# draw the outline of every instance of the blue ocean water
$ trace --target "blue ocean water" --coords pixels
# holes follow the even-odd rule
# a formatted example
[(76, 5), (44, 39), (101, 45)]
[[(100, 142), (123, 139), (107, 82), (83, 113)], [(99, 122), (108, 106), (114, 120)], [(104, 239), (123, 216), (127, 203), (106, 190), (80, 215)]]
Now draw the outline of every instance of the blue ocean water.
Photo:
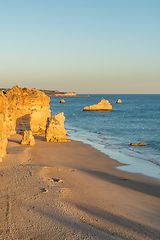
[[(89, 144), (120, 162), (127, 164), (127, 166), (119, 167), (119, 169), (132, 172), (140, 173), (160, 179), (160, 94), (151, 95), (127, 94), (102, 94), (104, 95), (97, 94), (95, 95), (82, 95), (78, 97), (69, 97), (63, 98), (67, 102), (64, 104), (59, 104), (61, 98), (51, 98), (50, 106), (52, 116), (64, 111), (65, 119), (65, 127), (70, 139), (84, 142)], [(103, 98), (109, 100), (114, 110), (110, 112), (91, 112), (83, 111), (83, 107), (96, 104)], [(129, 146), (132, 142), (134, 143), (143, 142), (147, 143), (147, 146)], [(117, 99), (122, 99), (122, 104), (116, 104)]]

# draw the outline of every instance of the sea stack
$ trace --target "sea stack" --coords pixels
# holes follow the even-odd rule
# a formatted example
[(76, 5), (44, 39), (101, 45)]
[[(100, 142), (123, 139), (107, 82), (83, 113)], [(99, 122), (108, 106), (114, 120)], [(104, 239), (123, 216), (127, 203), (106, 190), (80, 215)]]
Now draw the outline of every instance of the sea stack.
[(60, 103), (66, 103), (64, 99), (62, 99), (61, 98)]
[(108, 100), (103, 99), (97, 104), (93, 105), (84, 107), (83, 111), (113, 111), (113, 109), (111, 105)]
[(120, 100), (119, 98), (116, 103), (119, 104), (123, 103), (122, 102), (121, 98)]
[(64, 113), (63, 112), (48, 118), (47, 121), (45, 136), (45, 138), (46, 142), (50, 142), (48, 141), (55, 142), (66, 142), (68, 141), (66, 137), (66, 133), (67, 133), (64, 127), (64, 123), (65, 119)]

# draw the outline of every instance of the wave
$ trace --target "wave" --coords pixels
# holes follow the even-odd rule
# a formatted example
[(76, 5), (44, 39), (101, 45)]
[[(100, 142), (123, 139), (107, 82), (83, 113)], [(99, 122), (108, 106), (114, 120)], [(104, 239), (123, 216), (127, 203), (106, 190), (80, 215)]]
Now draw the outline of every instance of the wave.
[(153, 159), (149, 159), (150, 162), (156, 164), (154, 165), (160, 166), (160, 164), (154, 160)]
[[(126, 144), (120, 144), (118, 139), (112, 137), (106, 138), (105, 136), (99, 135), (99, 132), (94, 132), (94, 133), (90, 131), (84, 130), (80, 128), (75, 127), (77, 128), (69, 127), (68, 124), (66, 129), (68, 133), (70, 138), (73, 140), (77, 140), (91, 145), (97, 149), (103, 152), (107, 155), (111, 155), (109, 156), (112, 157), (112, 154), (107, 153), (111, 150), (123, 155), (133, 158), (131, 159), (137, 159), (145, 161), (148, 161), (157, 166), (160, 166), (160, 165), (155, 159), (151, 158), (146, 154), (145, 154), (138, 150), (132, 147), (127, 147), (130, 145)], [(131, 153), (132, 151), (132, 155)]]

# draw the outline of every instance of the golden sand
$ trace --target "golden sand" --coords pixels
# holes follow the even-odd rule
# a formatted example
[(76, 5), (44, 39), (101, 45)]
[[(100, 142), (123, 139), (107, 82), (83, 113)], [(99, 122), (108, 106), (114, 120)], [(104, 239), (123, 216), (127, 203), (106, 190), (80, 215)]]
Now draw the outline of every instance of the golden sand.
[(0, 196), (0, 239), (106, 239), (160, 239), (160, 181), (140, 175), (117, 170), (116, 166), (123, 165), (88, 145), (74, 141), (63, 143), (44, 142), (44, 136), (35, 136), (36, 143), (34, 147), (22, 146), (19, 144), (21, 139), (21, 135), (13, 135), (9, 140), (7, 150), (7, 154), (0, 165), (0, 181), (1, 185)]

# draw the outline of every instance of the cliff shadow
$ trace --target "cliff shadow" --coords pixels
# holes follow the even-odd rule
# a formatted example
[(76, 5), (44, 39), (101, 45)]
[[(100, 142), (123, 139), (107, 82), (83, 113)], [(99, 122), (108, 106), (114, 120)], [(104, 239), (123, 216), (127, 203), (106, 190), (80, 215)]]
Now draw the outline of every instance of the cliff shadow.
[(26, 130), (31, 130), (31, 128), (30, 124), (31, 118), (30, 114), (27, 114), (21, 117), (17, 118), (16, 123), (16, 129), (15, 129), (17, 134), (21, 134)]
[(34, 134), (34, 138), (41, 141), (45, 141), (45, 134), (38, 135)]

